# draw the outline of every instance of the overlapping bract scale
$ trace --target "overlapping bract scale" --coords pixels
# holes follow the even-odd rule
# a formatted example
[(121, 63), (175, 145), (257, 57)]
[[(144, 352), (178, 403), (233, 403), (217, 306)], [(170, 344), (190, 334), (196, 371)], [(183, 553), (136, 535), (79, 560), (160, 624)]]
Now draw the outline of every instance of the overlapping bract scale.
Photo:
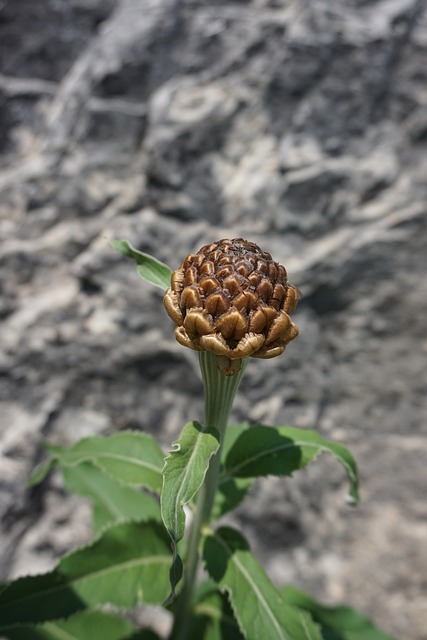
[(247, 357), (271, 358), (281, 354), (288, 343), (298, 335), (298, 329), (289, 316), (296, 308), (298, 297), (297, 289), (289, 283), (285, 267), (274, 261), (269, 253), (262, 251), (257, 245), (242, 238), (230, 240), (226, 239), (204, 246), (195, 254), (189, 254), (179, 268), (173, 272), (170, 288), (166, 291), (164, 302), (168, 314), (177, 325), (175, 336), (178, 342), (192, 349), (200, 351), (210, 351), (228, 361), (231, 366), (224, 365), (223, 372), (232, 376), (238, 369), (231, 362)]

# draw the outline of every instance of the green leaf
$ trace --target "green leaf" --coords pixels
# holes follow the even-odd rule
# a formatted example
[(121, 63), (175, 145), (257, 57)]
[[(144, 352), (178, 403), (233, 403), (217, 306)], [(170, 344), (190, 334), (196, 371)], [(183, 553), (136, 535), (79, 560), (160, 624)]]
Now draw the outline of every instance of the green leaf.
[(127, 637), (122, 640), (161, 640), (160, 636), (158, 636), (155, 632), (150, 629), (147, 628), (136, 632), (130, 636), (125, 636)]
[(183, 538), (185, 523), (185, 514), (183, 508), (194, 496), (202, 484), (208, 468), (210, 459), (219, 447), (219, 434), (217, 430), (212, 428), (206, 429), (197, 422), (193, 421), (185, 425), (178, 440), (171, 444), (174, 448), (166, 458), (163, 473), (164, 479), (161, 497), (161, 506), (163, 521), (173, 541), (177, 542)]
[[(213, 521), (218, 519), (228, 512), (235, 509), (243, 500), (253, 483), (253, 479), (241, 478), (233, 478), (226, 475), (220, 479), (213, 506), (211, 520)], [(227, 427), (221, 452), (221, 457), (222, 463), (224, 463), (230, 450), (240, 435), (249, 428), (249, 423), (227, 425)]]
[(206, 581), (198, 586), (198, 591), (196, 595), (196, 601), (193, 609), (194, 615), (190, 629), (189, 637), (196, 639), (211, 640), (245, 640), (240, 630), (227, 597), (220, 592), (216, 584), (212, 581)]
[(254, 482), (253, 478), (233, 478), (225, 477), (218, 483), (218, 488), (215, 494), (215, 498), (212, 510), (211, 522), (217, 520), (227, 513), (234, 510), (243, 500)]
[(61, 466), (75, 466), (85, 462), (91, 462), (123, 484), (133, 486), (143, 486), (156, 492), (160, 493), (162, 482), (162, 470), (164, 459), (164, 455), (157, 442), (152, 436), (136, 431), (123, 431), (110, 436), (95, 436), (81, 440), (69, 448), (47, 445), (48, 450)]
[(353, 505), (359, 501), (358, 488), (358, 476), (356, 462), (348, 450), (340, 444), (331, 442), (323, 438), (315, 431), (290, 427), (272, 427), (260, 425), (255, 425), (242, 433), (237, 439), (229, 451), (225, 464), (225, 472), (222, 481), (229, 477), (235, 477), (246, 478), (269, 475), (286, 476), (291, 475), (295, 470), (302, 469), (317, 457), (321, 452), (329, 452), (345, 467), (350, 485), (349, 500)]
[(39, 625), (18, 625), (6, 628), (0, 626), (0, 634), (10, 640), (93, 640), (97, 638), (104, 640), (120, 640), (128, 636), (132, 631), (132, 625), (122, 618), (116, 615), (99, 611), (88, 611), (80, 612), (64, 620), (56, 620)]
[(241, 478), (226, 478), (220, 481), (215, 497), (212, 513), (211, 521), (215, 521), (227, 513), (233, 510), (241, 503), (253, 484), (253, 479)]
[(161, 510), (163, 521), (172, 540), (173, 556), (173, 562), (171, 568), (171, 578), (172, 596), (176, 585), (181, 578), (182, 562), (178, 555), (177, 544), (183, 538), (185, 526), (185, 515), (183, 507), (190, 502), (202, 484), (208, 468), (210, 459), (219, 447), (219, 432), (215, 429), (206, 429), (197, 422), (190, 422), (183, 428), (179, 440), (171, 444), (174, 448), (166, 458), (163, 473), (164, 480), (161, 496)]
[(287, 587), (280, 590), (283, 598), (287, 603), (310, 612), (314, 620), (320, 624), (324, 640), (394, 640), (391, 636), (377, 629), (371, 620), (367, 617), (348, 606), (342, 606), (328, 607), (319, 603), (305, 593), (293, 587)]
[(56, 569), (44, 575), (24, 577), (3, 587), (0, 593), (0, 619), (3, 626), (7, 625), (44, 622), (53, 618), (66, 617), (82, 609), (104, 604), (111, 604), (125, 608), (133, 608), (137, 603), (162, 604), (169, 592), (168, 568), (171, 560), (168, 535), (161, 524), (151, 523), (123, 523), (106, 530), (94, 543), (78, 550), (61, 559)]
[(229, 597), (233, 611), (246, 640), (259, 640), (263, 638), (270, 640), (322, 640), (318, 627), (313, 622), (308, 614), (284, 602), (279, 592), (252, 554), (246, 541), (240, 533), (228, 527), (224, 527), (206, 537), (203, 554), (205, 565), (209, 574)]
[(93, 506), (93, 526), (95, 534), (99, 534), (107, 525), (111, 525), (115, 522), (126, 520), (142, 521), (151, 520), (161, 521), (159, 504), (152, 496), (132, 488), (122, 485), (90, 462), (85, 462), (71, 467), (64, 466), (62, 470), (66, 487), (69, 491), (90, 499)]
[(222, 448), (221, 455), (221, 460), (224, 464), (230, 451), (240, 436), (250, 428), (250, 424), (246, 422), (235, 424), (229, 424), (225, 432)]
[(56, 467), (57, 461), (55, 458), (50, 458), (46, 461), (44, 461), (38, 465), (30, 476), (27, 482), (27, 486), (30, 487), (34, 486), (42, 482), (49, 473)]
[(137, 270), (141, 278), (153, 285), (165, 290), (170, 286), (172, 271), (169, 267), (155, 258), (134, 248), (128, 241), (122, 240), (111, 240), (111, 245), (122, 254), (135, 260), (137, 264)]

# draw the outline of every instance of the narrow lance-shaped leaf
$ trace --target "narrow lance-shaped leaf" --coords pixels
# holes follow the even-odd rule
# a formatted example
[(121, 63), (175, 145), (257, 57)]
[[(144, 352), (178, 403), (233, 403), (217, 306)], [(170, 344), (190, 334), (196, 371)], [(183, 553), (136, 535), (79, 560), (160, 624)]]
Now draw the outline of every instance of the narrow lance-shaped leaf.
[(308, 611), (312, 616), (315, 621), (319, 623), (325, 639), (330, 638), (334, 640), (394, 640), (391, 636), (379, 630), (369, 618), (348, 606), (342, 605), (333, 607), (322, 605), (307, 594), (293, 587), (287, 587), (280, 590), (283, 598), (286, 602), (292, 605)]
[(51, 457), (47, 460), (45, 460), (36, 467), (29, 478), (27, 482), (27, 486), (30, 487), (34, 486), (42, 482), (46, 477), (57, 465), (57, 460)]
[(78, 550), (61, 559), (56, 569), (47, 574), (22, 578), (3, 587), (0, 593), (0, 619), (3, 626), (28, 623), (38, 623), (55, 618), (66, 617), (80, 610), (103, 604), (110, 604), (125, 608), (133, 608), (137, 603), (162, 604), (169, 591), (168, 569), (171, 560), (169, 537), (161, 524), (151, 523), (123, 523), (106, 530), (94, 543)]
[(172, 595), (182, 573), (182, 563), (177, 551), (177, 544), (183, 538), (185, 526), (185, 515), (183, 507), (188, 504), (203, 483), (209, 464), (210, 458), (219, 449), (219, 432), (215, 429), (206, 429), (197, 422), (190, 422), (183, 428), (179, 440), (173, 443), (174, 448), (166, 458), (163, 473), (164, 480), (161, 496), (161, 508), (162, 518), (172, 540), (173, 558), (170, 575), (171, 579)]
[[(91, 462), (123, 484), (133, 486), (143, 486), (156, 492), (160, 493), (162, 482), (162, 471), (164, 455), (157, 442), (151, 435), (135, 431), (123, 431), (110, 436), (95, 436), (81, 440), (71, 447), (61, 447), (48, 444), (47, 448), (51, 455), (60, 466), (74, 466), (86, 462)], [(45, 462), (44, 467), (37, 469), (30, 480), (30, 484), (35, 484), (43, 479), (42, 471), (47, 473), (51, 467)]]
[(73, 615), (66, 619), (47, 622), (37, 625), (26, 624), (9, 627), (0, 627), (0, 634), (10, 640), (93, 640), (97, 638), (104, 640), (120, 640), (129, 636), (133, 629), (131, 624), (121, 617), (111, 613), (86, 610)]
[(143, 279), (151, 284), (160, 288), (164, 291), (170, 286), (172, 271), (169, 267), (152, 256), (136, 249), (127, 241), (123, 240), (111, 240), (111, 245), (122, 254), (135, 260), (137, 264), (137, 269), (138, 273)]
[(302, 469), (317, 457), (321, 452), (327, 452), (333, 455), (345, 468), (350, 486), (349, 496), (348, 500), (353, 504), (359, 502), (357, 464), (352, 455), (343, 445), (331, 442), (323, 438), (315, 431), (290, 427), (274, 427), (259, 425), (255, 425), (242, 433), (237, 439), (227, 455), (222, 482), (228, 477), (250, 478), (269, 475), (284, 476), (291, 475), (295, 470)]
[(68, 490), (91, 500), (93, 509), (93, 526), (95, 534), (99, 534), (107, 526), (119, 521), (130, 520), (138, 521), (161, 520), (159, 504), (152, 496), (127, 486), (122, 485), (90, 462), (84, 462), (80, 464), (62, 468), (65, 485)]
[(264, 638), (271, 640), (322, 640), (318, 627), (307, 613), (285, 603), (280, 594), (251, 552), (247, 542), (239, 532), (226, 526), (206, 537), (203, 554), (206, 569), (212, 578), (229, 597), (233, 611), (246, 640), (257, 640)]

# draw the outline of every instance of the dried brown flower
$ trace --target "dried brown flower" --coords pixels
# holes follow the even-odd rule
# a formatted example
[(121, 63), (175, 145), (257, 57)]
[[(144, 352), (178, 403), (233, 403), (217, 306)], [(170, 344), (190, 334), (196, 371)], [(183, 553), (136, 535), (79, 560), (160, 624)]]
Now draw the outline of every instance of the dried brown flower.
[(226, 239), (204, 246), (195, 254), (189, 254), (179, 268), (172, 273), (171, 286), (165, 293), (164, 304), (167, 312), (177, 325), (175, 336), (178, 342), (192, 349), (200, 351), (210, 351), (217, 355), (218, 366), (227, 375), (232, 375), (240, 369), (241, 359), (246, 357), (271, 358), (281, 354), (288, 343), (298, 335), (298, 327), (291, 321), (290, 314), (295, 310), (298, 299), (297, 289), (288, 283), (286, 268), (273, 260), (270, 254), (263, 251), (254, 243), (240, 238), (230, 240)]

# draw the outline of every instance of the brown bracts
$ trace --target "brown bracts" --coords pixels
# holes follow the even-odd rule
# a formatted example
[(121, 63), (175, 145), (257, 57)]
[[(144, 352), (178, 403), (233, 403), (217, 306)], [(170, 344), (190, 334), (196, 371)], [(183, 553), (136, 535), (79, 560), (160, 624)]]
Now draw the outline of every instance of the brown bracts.
[(298, 335), (298, 329), (289, 316), (296, 308), (298, 297), (297, 289), (288, 283), (286, 268), (273, 260), (270, 254), (263, 251), (254, 243), (239, 238), (230, 240), (226, 239), (204, 246), (195, 254), (188, 255), (181, 266), (173, 273), (170, 287), (165, 293), (164, 304), (168, 314), (177, 325), (175, 336), (178, 342), (194, 350), (212, 352), (218, 356), (217, 363), (223, 374), (232, 375), (240, 369), (241, 360), (246, 357), (271, 358), (281, 354), (288, 343)]

